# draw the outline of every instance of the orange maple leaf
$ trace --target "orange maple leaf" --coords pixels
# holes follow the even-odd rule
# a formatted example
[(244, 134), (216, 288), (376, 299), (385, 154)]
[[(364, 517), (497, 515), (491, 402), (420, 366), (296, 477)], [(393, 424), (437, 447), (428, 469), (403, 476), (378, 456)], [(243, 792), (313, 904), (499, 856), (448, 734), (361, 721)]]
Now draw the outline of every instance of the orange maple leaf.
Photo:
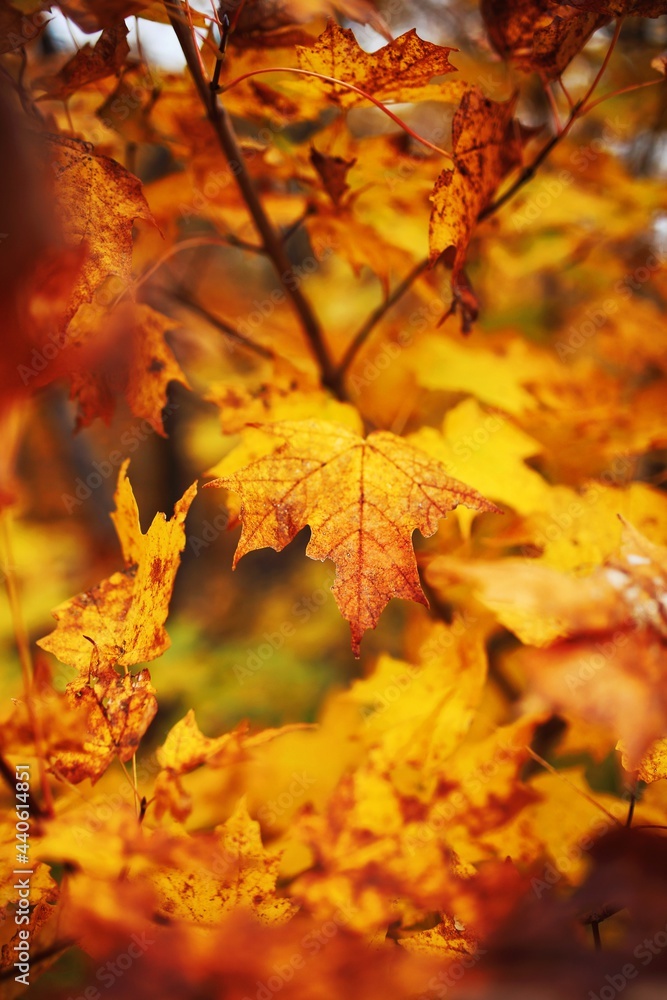
[(427, 537), (435, 533), (440, 519), (460, 504), (479, 511), (501, 512), (472, 488), (448, 476), (443, 465), (389, 431), (374, 432), (365, 439), (339, 425), (313, 420), (279, 422), (259, 428), (274, 445), (272, 451), (240, 470), (206, 485), (227, 487), (241, 495), (243, 530), (234, 558), (234, 566), (246, 552), (267, 546), (280, 551), (308, 524), (313, 532), (305, 554), (316, 560), (332, 559), (337, 568), (333, 591), (340, 611), (351, 624), (353, 652), (358, 657), (362, 633), (375, 627), (390, 598), (399, 597), (427, 605), (419, 580), (411, 536), (416, 527)]
[(590, 13), (591, 6), (579, 11), (568, 5), (545, 4), (539, 0), (482, 0), (481, 11), (491, 42), (500, 55), (513, 61), (518, 67), (526, 72), (538, 71), (546, 79), (557, 79), (590, 38), (591, 34), (605, 23), (606, 17)]
[(89, 777), (93, 783), (98, 780), (116, 756), (123, 762), (128, 761), (137, 751), (140, 741), (157, 712), (158, 706), (148, 669), (144, 669), (135, 675), (127, 674), (120, 676), (112, 669), (106, 668), (88, 680), (79, 678), (68, 685), (66, 694), (69, 708), (85, 714), (86, 733), (83, 737), (75, 730), (69, 739), (63, 733), (50, 752), (49, 762), (58, 775), (75, 784)]
[[(421, 40), (414, 28), (373, 53), (367, 53), (359, 45), (352, 31), (340, 27), (331, 20), (326, 29), (312, 47), (297, 46), (297, 61), (300, 68), (332, 77), (338, 77), (382, 100), (415, 100), (433, 77), (456, 72), (456, 68), (448, 60), (449, 53), (457, 50)], [(331, 97), (343, 108), (365, 103), (364, 98), (344, 87), (332, 84), (327, 86)]]
[(431, 196), (432, 207), (429, 234), (430, 256), (433, 262), (448, 248), (453, 247), (452, 288), (455, 302), (462, 301), (465, 327), (477, 314), (476, 300), (465, 279), (463, 272), (468, 247), (481, 212), (489, 203), (500, 182), (509, 171), (521, 162), (521, 139), (513, 118), (516, 97), (500, 104), (489, 99), (474, 85), (464, 95), (452, 121), (454, 168), (442, 171), (435, 183)]

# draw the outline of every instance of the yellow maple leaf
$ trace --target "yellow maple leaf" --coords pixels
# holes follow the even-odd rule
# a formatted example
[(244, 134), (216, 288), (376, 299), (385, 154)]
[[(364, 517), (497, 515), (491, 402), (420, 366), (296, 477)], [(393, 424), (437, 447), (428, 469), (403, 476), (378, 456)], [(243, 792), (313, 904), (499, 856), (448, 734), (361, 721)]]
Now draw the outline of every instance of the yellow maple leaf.
[(453, 147), (455, 166), (442, 172), (436, 181), (431, 195), (432, 209), (430, 223), (430, 257), (433, 262), (450, 247), (454, 247), (452, 278), (454, 305), (461, 304), (465, 330), (477, 314), (476, 300), (463, 275), (467, 250), (480, 214), (488, 204), (504, 176), (521, 162), (521, 139), (513, 116), (516, 104), (515, 98), (503, 103), (497, 103), (484, 96), (479, 88), (471, 87), (464, 95), (452, 123)]
[(153, 659), (169, 648), (169, 638), (164, 628), (175, 577), (185, 543), (184, 522), (197, 488), (195, 482), (175, 505), (173, 518), (168, 522), (163, 514), (157, 513), (145, 536), (140, 531), (137, 509), (127, 477), (128, 459), (120, 469), (115, 520), (121, 541), (126, 567), (90, 590), (63, 603), (52, 612), (58, 623), (54, 631), (38, 641), (40, 646), (83, 673), (89, 671), (92, 641), (102, 667), (117, 665), (127, 667)]
[(498, 508), (470, 488), (447, 475), (443, 465), (389, 432), (375, 432), (364, 439), (344, 428), (321, 421), (284, 421), (257, 430), (272, 445), (272, 450), (243, 469), (206, 485), (226, 487), (241, 495), (243, 531), (234, 558), (234, 566), (248, 551), (269, 546), (280, 552), (306, 524), (313, 532), (306, 552), (312, 559), (332, 559), (338, 568), (333, 590), (338, 606), (351, 625), (353, 651), (358, 655), (361, 638), (365, 630), (375, 627), (383, 609), (393, 596), (427, 604), (420, 585), (411, 537), (416, 527), (427, 537), (436, 531), (439, 519), (460, 504), (482, 511), (498, 512)]
[[(364, 52), (358, 44), (351, 30), (339, 27), (334, 21), (330, 21), (326, 29), (312, 47), (297, 46), (297, 60), (300, 68), (343, 80), (381, 100), (412, 101), (430, 95), (426, 86), (431, 78), (457, 71), (448, 60), (449, 53), (455, 50), (420, 39), (412, 29), (373, 53)], [(341, 86), (326, 83), (327, 91), (335, 102), (344, 107), (350, 107), (365, 102), (363, 97)]]
[[(297, 911), (294, 903), (275, 894), (281, 854), (267, 852), (262, 844), (259, 824), (248, 815), (245, 799), (241, 799), (231, 817), (214, 831), (212, 844), (199, 843), (197, 838), (181, 838), (176, 841), (170, 864), (161, 857), (159, 866), (150, 873), (150, 882), (157, 891), (160, 911), (170, 917), (216, 927), (224, 913), (237, 908), (248, 910), (262, 923), (274, 925), (287, 921)], [(207, 860), (218, 863), (207, 865)], [(209, 847), (213, 856), (208, 856)]]

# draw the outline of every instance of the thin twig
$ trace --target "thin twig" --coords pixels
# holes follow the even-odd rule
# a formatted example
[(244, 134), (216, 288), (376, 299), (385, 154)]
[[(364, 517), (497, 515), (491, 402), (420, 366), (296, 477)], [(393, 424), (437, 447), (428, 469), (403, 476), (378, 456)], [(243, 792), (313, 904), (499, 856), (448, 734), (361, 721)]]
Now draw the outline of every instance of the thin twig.
[(604, 102), (615, 97), (651, 86), (658, 84), (665, 84), (665, 78), (661, 76), (653, 80), (647, 81), (637, 84), (630, 85), (608, 93), (601, 96), (594, 101), (587, 105), (582, 109), (582, 113), (587, 113)]
[(592, 796), (587, 793), (576, 785), (566, 776), (533, 750), (530, 746), (526, 746), (525, 748), (531, 757), (539, 763), (548, 771), (562, 780), (573, 788), (578, 794), (595, 807), (606, 815), (612, 822), (618, 826), (622, 826), (621, 822), (608, 810)]
[(114, 308), (127, 294), (134, 294), (166, 263), (174, 256), (187, 250), (199, 248), (203, 246), (231, 246), (261, 254), (265, 253), (263, 248), (250, 244), (246, 244), (241, 241), (236, 241), (236, 237), (225, 236), (210, 236), (194, 237), (180, 242), (174, 245), (124, 289), (119, 294), (110, 307)]
[(198, 315), (224, 334), (231, 340), (259, 356), (269, 360), (275, 359), (276, 354), (273, 350), (246, 337), (230, 324), (211, 313), (204, 306), (180, 292), (170, 292), (169, 297)]
[(591, 928), (593, 936), (594, 946), (596, 951), (602, 951), (602, 946), (599, 925), (599, 921), (593, 921), (591, 924)]
[(265, 211), (243, 157), (228, 113), (206, 80), (199, 53), (186, 19), (182, 0), (165, 0), (165, 8), (184, 55), (195, 85), (209, 120), (214, 129), (220, 146), (232, 171), (250, 214), (261, 237), (265, 251), (272, 262), (285, 292), (300, 319), (303, 329), (320, 369), (322, 383), (340, 396), (340, 390), (335, 381), (333, 364), (318, 321), (310, 304), (293, 278), (293, 269), (286, 252), (283, 241)]
[(299, 217), (284, 230), (283, 235), (283, 240), (286, 242), (298, 231), (303, 224), (306, 218), (313, 214), (313, 208), (309, 206)]
[(626, 819), (626, 827), (630, 828), (632, 824), (635, 808), (637, 800), (637, 796), (636, 781), (635, 785), (632, 789), (630, 796), (628, 812)]
[(312, 77), (344, 88), (361, 96), (372, 103), (404, 131), (421, 144), (443, 156), (453, 162), (452, 154), (433, 143), (416, 132), (405, 122), (390, 110), (387, 105), (359, 87), (340, 79), (313, 71), (292, 67), (271, 67), (263, 69), (249, 71), (231, 81), (220, 88), (220, 92), (225, 92), (240, 83), (252, 77), (269, 73), (282, 72)]
[(574, 102), (561, 76), (559, 76), (557, 81), (559, 85), (565, 96), (569, 106), (571, 110), (574, 106)]
[(560, 135), (562, 131), (562, 124), (560, 120), (557, 103), (549, 82), (543, 81), (543, 87), (552, 115), (556, 134)]

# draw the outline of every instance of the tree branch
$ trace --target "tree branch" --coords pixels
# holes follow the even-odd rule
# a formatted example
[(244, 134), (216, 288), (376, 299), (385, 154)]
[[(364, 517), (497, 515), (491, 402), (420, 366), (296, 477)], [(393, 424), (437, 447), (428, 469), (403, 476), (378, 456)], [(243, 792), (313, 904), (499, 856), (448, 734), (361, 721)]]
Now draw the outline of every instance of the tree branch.
[(305, 334), (320, 368), (322, 383), (342, 399), (341, 391), (336, 381), (334, 367), (318, 321), (308, 301), (294, 281), (289, 280), (292, 270), (292, 266), (286, 253), (282, 239), (267, 215), (261, 202), (238, 145), (229, 114), (219, 101), (216, 93), (206, 81), (198, 50), (189, 26), (182, 0), (165, 0), (165, 8), (186, 60), (189, 69), (208, 118), (215, 131), (220, 146), (234, 175), (249, 212), (260, 235), (267, 255), (273, 264), (286, 295), (290, 300), (299, 317)]

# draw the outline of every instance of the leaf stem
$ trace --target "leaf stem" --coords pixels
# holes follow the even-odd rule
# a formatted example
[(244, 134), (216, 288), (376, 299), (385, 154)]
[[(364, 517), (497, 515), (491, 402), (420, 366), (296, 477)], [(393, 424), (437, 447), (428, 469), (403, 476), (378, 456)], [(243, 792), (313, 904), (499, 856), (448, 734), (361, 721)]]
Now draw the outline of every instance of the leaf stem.
[(337, 85), (358, 94), (372, 103), (398, 125), (404, 131), (421, 144), (445, 157), (453, 163), (453, 158), (451, 153), (443, 149), (417, 133), (406, 123), (389, 109), (386, 105), (367, 92), (357, 86), (340, 79), (308, 70), (292, 67), (282, 67), (278, 66), (246, 72), (220, 88), (220, 92), (225, 92), (245, 80), (258, 75), (281, 72), (307, 76), (319, 79), (325, 82)]
[(543, 81), (543, 87), (546, 98), (550, 108), (555, 128), (556, 134), (560, 135), (562, 131), (562, 126), (559, 115), (557, 103), (549, 81)]
[(216, 92), (207, 82), (199, 53), (190, 28), (183, 17), (184, 9), (182, 0), (165, 0), (165, 8), (184, 55), (195, 85), (209, 120), (261, 238), (265, 251), (273, 264), (287, 298), (291, 301), (320, 369), (322, 383), (340, 397), (340, 390), (335, 381), (333, 364), (318, 321), (310, 304), (295, 281), (291, 280), (293, 269), (280, 236), (265, 211), (243, 157), (228, 113), (218, 100)]
[(600, 931), (599, 926), (600, 926), (598, 921), (591, 921), (591, 928), (593, 937), (594, 947), (596, 951), (601, 951), (602, 947)]
[(666, 80), (662, 77), (657, 77), (656, 79), (636, 84), (629, 85), (601, 96), (594, 101), (586, 105), (582, 110), (582, 114), (587, 113), (602, 103), (615, 97), (661, 83), (664, 84)]

